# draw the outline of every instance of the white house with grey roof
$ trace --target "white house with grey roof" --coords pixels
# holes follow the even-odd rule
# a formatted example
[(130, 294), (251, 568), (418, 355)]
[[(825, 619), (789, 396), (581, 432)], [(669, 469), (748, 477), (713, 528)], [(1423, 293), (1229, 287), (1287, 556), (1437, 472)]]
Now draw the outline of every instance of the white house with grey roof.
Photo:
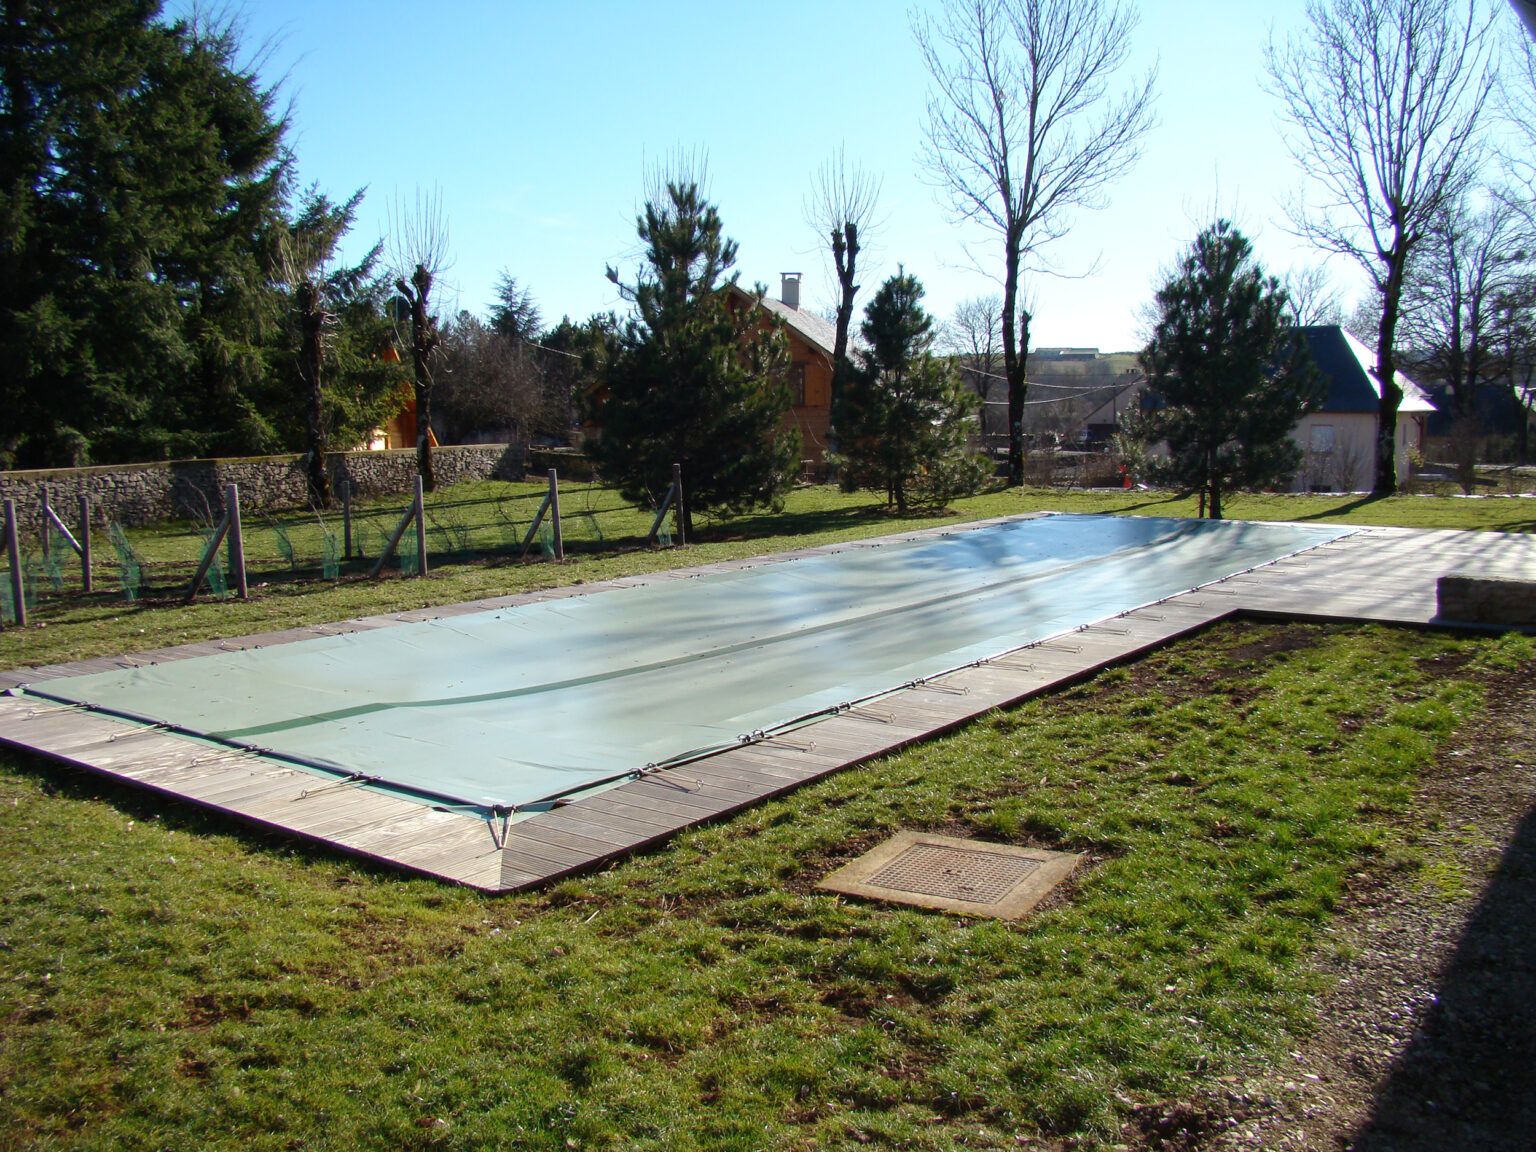
[[(1291, 435), (1303, 451), (1303, 462), (1292, 481), (1292, 491), (1368, 491), (1374, 486), (1376, 442), (1381, 383), (1374, 370), (1375, 352), (1338, 325), (1318, 325), (1296, 328), (1328, 386), (1326, 398), (1319, 410), (1298, 421)], [(1420, 386), (1399, 371), (1395, 378), (1404, 395), (1398, 412), (1394, 458), (1399, 484), (1407, 480), (1413, 456), (1423, 448), (1428, 415), (1437, 409)], [(1144, 378), (1128, 385), (1086, 418), (1083, 429), (1088, 442), (1103, 442), (1114, 434), (1124, 413), (1139, 406), (1146, 383)]]
[[(1329, 388), (1326, 401), (1319, 410), (1301, 419), (1291, 434), (1305, 455), (1291, 488), (1295, 491), (1368, 491), (1374, 486), (1377, 425), (1382, 384), (1374, 369), (1375, 353), (1341, 326), (1319, 325), (1298, 328)], [(1399, 370), (1395, 380), (1404, 395), (1398, 410), (1394, 459), (1399, 485), (1408, 480), (1412, 457), (1422, 450), (1428, 415), (1437, 409), (1418, 385)]]

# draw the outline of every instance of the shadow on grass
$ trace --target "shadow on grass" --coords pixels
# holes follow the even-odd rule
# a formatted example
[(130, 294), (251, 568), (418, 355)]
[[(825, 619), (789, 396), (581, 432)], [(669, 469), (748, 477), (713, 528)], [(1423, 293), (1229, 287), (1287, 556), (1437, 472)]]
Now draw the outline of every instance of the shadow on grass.
[[(801, 512), (764, 512), (733, 518), (710, 526), (698, 534), (700, 540), (723, 541), (747, 539), (766, 536), (795, 536), (813, 533), (838, 531), (861, 525), (945, 519), (957, 514), (955, 508), (911, 506), (905, 513), (878, 501), (863, 505)], [(1187, 498), (1174, 493), (1160, 495), (1122, 506), (1105, 509), (1106, 514), (1118, 515), (1179, 504)], [(1098, 491), (1067, 489), (1064, 493), (1071, 495)]]
[(1294, 518), (1298, 522), (1331, 520), (1370, 506), (1386, 498), (1375, 494), (1368, 494), (1333, 508)]
[[(1389, 501), (1397, 498), (1370, 494), (1366, 494), (1341, 505), (1306, 515), (1294, 517), (1296, 522), (1336, 520), (1384, 501)], [(1513, 516), (1507, 520), (1486, 522), (1468, 523), (1460, 526), (1468, 530), (1526, 533), (1536, 532), (1536, 516)], [(1383, 523), (1393, 523), (1393, 516), (1383, 517)], [(1519, 503), (1511, 501), (1512, 506)]]
[(1530, 944), (1536, 937), (1536, 813), (1535, 809), (1521, 822), (1441, 981), (1434, 1004), (1373, 1104), (1372, 1112), (1351, 1145), (1360, 1152), (1429, 1152), (1455, 1148), (1474, 1148), (1488, 1152), (1525, 1152), (1536, 1147), (1536, 955)]
[(1145, 508), (1154, 508), (1165, 505), (1182, 503), (1188, 498), (1178, 494), (1171, 494), (1155, 499), (1149, 499), (1136, 503), (1113, 509), (1113, 514), (1118, 515), (1133, 513)]
[(913, 509), (903, 516), (880, 502), (860, 506), (810, 510), (805, 512), (765, 512), (735, 517), (702, 527), (694, 533), (700, 542), (723, 542), (769, 536), (795, 536), (842, 530), (860, 525), (899, 519), (918, 519), (943, 515), (942, 510), (929, 513)]
[(1489, 526), (1494, 530), (1512, 533), (1536, 533), (1536, 517), (1527, 519), (1516, 519)]

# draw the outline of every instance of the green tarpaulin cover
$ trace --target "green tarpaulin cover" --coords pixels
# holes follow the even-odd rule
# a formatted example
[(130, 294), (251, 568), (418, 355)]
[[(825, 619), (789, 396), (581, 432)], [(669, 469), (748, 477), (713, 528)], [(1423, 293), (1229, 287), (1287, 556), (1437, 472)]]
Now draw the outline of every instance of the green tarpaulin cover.
[(46, 682), (36, 692), (158, 722), (380, 781), (407, 792), (489, 808), (526, 804), (764, 730), (1150, 603), (1348, 533), (1329, 527), (1066, 515), (1016, 521), (911, 540), (881, 541), (839, 552), (450, 618)]

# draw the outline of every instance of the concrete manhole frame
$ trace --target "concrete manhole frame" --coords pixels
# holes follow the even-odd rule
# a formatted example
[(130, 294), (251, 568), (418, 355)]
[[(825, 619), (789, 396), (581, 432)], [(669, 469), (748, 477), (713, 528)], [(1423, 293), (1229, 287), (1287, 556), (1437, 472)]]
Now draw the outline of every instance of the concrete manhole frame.
[(1082, 855), (911, 831), (902, 831), (822, 879), (816, 887), (842, 894), (933, 909), (964, 915), (1017, 920), (1035, 907), (1052, 889), (1069, 877), (1083, 859)]

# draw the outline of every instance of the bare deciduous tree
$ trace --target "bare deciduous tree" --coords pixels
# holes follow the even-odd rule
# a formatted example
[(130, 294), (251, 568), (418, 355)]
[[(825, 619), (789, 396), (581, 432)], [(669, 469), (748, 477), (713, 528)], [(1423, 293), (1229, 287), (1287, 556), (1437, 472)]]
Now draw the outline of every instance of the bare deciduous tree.
[(997, 376), (1001, 363), (1001, 297), (994, 294), (963, 300), (956, 308), (952, 319), (945, 328), (943, 344), (947, 352), (964, 360), (962, 372), (979, 396), (985, 399), (991, 379)]
[[(1505, 132), (1501, 134), (1499, 153), (1503, 170), (1502, 181), (1507, 187), (1504, 194), (1511, 206), (1525, 218), (1527, 226), (1536, 229), (1536, 41), (1536, 31), (1527, 36), (1528, 25), (1506, 37), (1506, 59), (1502, 62), (1496, 90), (1496, 107)], [(1523, 19), (1536, 19), (1536, 7), (1515, 5)]]
[(1493, 82), (1489, 66), (1489, 19), (1476, 0), (1309, 0), (1307, 29), (1282, 44), (1270, 41), (1265, 59), (1272, 86), (1294, 128), (1288, 135), (1289, 148), (1320, 194), (1316, 201), (1296, 200), (1288, 212), (1296, 232), (1322, 249), (1352, 258), (1370, 277), (1381, 305), (1376, 335), (1376, 369), (1383, 386), (1377, 427), (1374, 493), (1388, 494), (1396, 490), (1394, 444), (1401, 391), (1396, 382), (1395, 341), (1409, 259), (1437, 218), (1473, 181), (1481, 163), (1479, 126)]
[(1008, 382), (1010, 485), (1024, 482), (1023, 427), (1030, 314), (1020, 303), (1020, 280), (1032, 254), (1066, 233), (1073, 210), (1103, 206), (1107, 187), (1138, 158), (1141, 139), (1153, 124), (1152, 104), (1155, 69), (1123, 91), (1112, 95), (1108, 85), (1127, 60), (1137, 19), (1133, 9), (1105, 0), (946, 0), (937, 18), (915, 17), (913, 30), (933, 83), (921, 161), (935, 184), (947, 194), (956, 219), (978, 222), (1003, 238), (1002, 313), (1003, 370)]
[(1491, 194), (1475, 207), (1465, 197), (1446, 207), (1431, 227), (1419, 258), (1410, 265), (1405, 327), (1413, 347), (1423, 352), (1433, 373), (1450, 387), (1456, 416), (1463, 421), (1472, 416), (1477, 385), (1501, 365), (1495, 357), (1493, 332), (1497, 322), (1497, 302), (1513, 291), (1527, 269), (1519, 217), (1505, 197)]
[(433, 311), (432, 292), (437, 277), (447, 268), (448, 228), (438, 193), (417, 191), (413, 207), (407, 208), (397, 199), (391, 213), (391, 262), (395, 272), (394, 285), (400, 295), (409, 330), (417, 424), (417, 464), (424, 487), (430, 491), (436, 486), (431, 449), (431, 429), (434, 356), (440, 344), (438, 321)]
[(1522, 465), (1529, 463), (1529, 435), (1531, 419), (1536, 415), (1536, 275), (1528, 273), (1501, 295), (1496, 304), (1497, 316), (1496, 339), (1503, 353), (1503, 371), (1519, 411), (1517, 429), (1516, 460)]
[(543, 399), (543, 375), (540, 369), (536, 346), (510, 336), (465, 311), (441, 325), (440, 363), (435, 374), (434, 406), (453, 442), (472, 442), (489, 434), (520, 439), (531, 434), (541, 422)]
[(1295, 325), (1306, 326), (1344, 323), (1344, 312), (1339, 296), (1333, 288), (1326, 269), (1321, 265), (1304, 265), (1292, 269), (1283, 279), (1291, 321)]

